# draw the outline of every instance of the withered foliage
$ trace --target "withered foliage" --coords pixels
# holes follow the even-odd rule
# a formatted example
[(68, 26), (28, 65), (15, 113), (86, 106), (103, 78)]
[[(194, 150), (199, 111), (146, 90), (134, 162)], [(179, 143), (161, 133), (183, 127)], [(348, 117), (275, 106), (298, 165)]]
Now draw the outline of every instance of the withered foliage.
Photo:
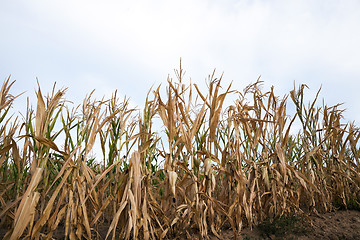
[[(262, 92), (260, 79), (241, 92), (221, 87), (221, 78), (215, 78), (215, 72), (208, 78), (208, 92), (203, 91), (195, 84), (183, 84), (184, 73), (181, 67), (176, 72), (177, 80), (168, 79), (165, 95), (161, 93), (161, 87), (149, 92), (142, 112), (129, 108), (129, 99), (119, 100), (116, 91), (110, 99), (94, 100), (91, 93), (80, 106), (74, 107), (63, 98), (67, 89), (54, 90), (46, 98), (38, 88), (36, 112), (28, 103), (27, 111), (22, 120), (8, 115), (15, 97), (10, 94), (10, 88), (13, 84), (9, 78), (4, 81), (0, 95), (0, 227), (9, 229), (4, 239), (51, 239), (56, 232), (63, 232), (66, 239), (101, 239), (99, 232), (100, 227), (107, 226), (106, 239), (172, 239), (176, 236), (191, 237), (191, 233), (198, 232), (205, 240), (211, 234), (221, 238), (222, 229), (232, 229), (235, 238), (245, 226), (252, 227), (264, 221), (285, 215), (302, 214), (331, 211), (337, 207), (358, 206), (360, 200), (359, 129), (353, 124), (341, 124), (343, 111), (337, 106), (317, 106), (318, 94), (309, 104), (303, 99), (306, 85), (302, 85), (283, 98), (276, 97), (273, 88), (266, 92)], [(223, 106), (230, 95), (236, 100), (229, 106)], [(287, 104), (292, 104), (295, 110), (291, 115), (287, 111)], [(99, 146), (97, 159), (93, 154), (95, 146)]]

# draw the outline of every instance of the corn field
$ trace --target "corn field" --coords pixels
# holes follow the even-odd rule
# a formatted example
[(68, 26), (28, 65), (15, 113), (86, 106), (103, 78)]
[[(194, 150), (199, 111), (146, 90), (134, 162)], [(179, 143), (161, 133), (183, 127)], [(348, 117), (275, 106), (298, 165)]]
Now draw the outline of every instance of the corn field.
[[(174, 239), (180, 236), (190, 238), (195, 231), (204, 239), (214, 236), (220, 239), (223, 229), (232, 229), (235, 239), (244, 227), (251, 228), (265, 220), (278, 218), (283, 215), (327, 212), (341, 208), (360, 207), (360, 151), (359, 147), (360, 131), (353, 123), (342, 124), (343, 111), (340, 106), (317, 106), (319, 91), (314, 100), (307, 102), (304, 97), (307, 86), (301, 85), (282, 98), (275, 95), (273, 87), (264, 93), (260, 79), (240, 92), (228, 86), (221, 86), (222, 75), (217, 78), (214, 71), (207, 80), (208, 88), (204, 90), (195, 84), (183, 84), (184, 72), (180, 66), (174, 79), (168, 78), (167, 85), (149, 91), (142, 110), (130, 108), (129, 98), (119, 99), (116, 92), (108, 99), (96, 100), (89, 94), (79, 106), (74, 106), (65, 99), (66, 89), (55, 89), (47, 95), (43, 95), (40, 88), (36, 91), (37, 100), (35, 110), (29, 103), (26, 112), (19, 117), (9, 115), (12, 105), (17, 97), (11, 94), (11, 88), (14, 83), (9, 77), (3, 82), (0, 95), (0, 228), (7, 229), (4, 239), (51, 239), (60, 231), (66, 239)], [(230, 94), (236, 100), (229, 106), (223, 105)], [(296, 111), (290, 116), (286, 109), (290, 103)], [(96, 145), (102, 150), (94, 156), (93, 152)], [(294, 121), (301, 127), (294, 133)], [(99, 234), (105, 228), (106, 236)]]

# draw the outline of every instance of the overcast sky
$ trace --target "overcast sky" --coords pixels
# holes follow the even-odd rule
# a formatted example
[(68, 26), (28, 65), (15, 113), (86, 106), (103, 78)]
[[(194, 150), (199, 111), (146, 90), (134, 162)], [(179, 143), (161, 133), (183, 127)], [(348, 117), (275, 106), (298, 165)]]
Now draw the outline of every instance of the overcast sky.
[(49, 92), (54, 82), (60, 87), (69, 87), (66, 98), (79, 104), (83, 98), (95, 88), (97, 97), (108, 96), (117, 89), (121, 96), (128, 95), (134, 104), (141, 106), (145, 100), (145, 96), (151, 86), (166, 82), (168, 74), (173, 75), (173, 69), (178, 67), (180, 56), (183, 61), (183, 67), (186, 71), (185, 78), (203, 85), (207, 76), (216, 68), (219, 76), (224, 71), (224, 86), (233, 81), (233, 88), (241, 90), (261, 75), (267, 89), (273, 84), (278, 95), (286, 94), (293, 88), (294, 80), (297, 84), (306, 83), (311, 89), (308, 93), (308, 99), (312, 99), (319, 86), (323, 87), (321, 96), (329, 106), (344, 101), (347, 120), (355, 120), (360, 124), (360, 1), (310, 0), (297, 1), (193, 0), (173, 1), (169, 0), (135, 1), (116, 1), (67, 0), (37, 1), (0, 1), (0, 77), (4, 80), (11, 74), (15, 83), (12, 94), (28, 91), (16, 101), (15, 107), (20, 108), (25, 105), (27, 95), (35, 101), (36, 78), (38, 78), (43, 92)]

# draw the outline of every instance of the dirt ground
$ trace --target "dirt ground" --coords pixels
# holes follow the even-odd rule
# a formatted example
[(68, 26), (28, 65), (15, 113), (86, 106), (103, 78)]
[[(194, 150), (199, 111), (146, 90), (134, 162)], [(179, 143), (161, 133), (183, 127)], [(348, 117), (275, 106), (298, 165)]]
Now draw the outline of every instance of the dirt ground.
[[(316, 216), (315, 215), (311, 216), (307, 219), (300, 220), (298, 219), (294, 220), (288, 218), (281, 222), (273, 223), (265, 223), (258, 226), (251, 230), (245, 227), (237, 238), (238, 239), (250, 240), (265, 239), (325, 239), (360, 239), (360, 211), (351, 210), (347, 211), (340, 211), (323, 214)], [(194, 233), (181, 236), (174, 236), (173, 239), (201, 239), (201, 235)], [(223, 240), (234, 239), (234, 235), (232, 230), (225, 230), (220, 233)], [(103, 226), (99, 229), (100, 239), (105, 239), (106, 234), (108, 227)], [(53, 235), (53, 239), (64, 239), (64, 236), (59, 232)], [(8, 230), (0, 227), (0, 239), (2, 239), (7, 231)], [(210, 236), (211, 240), (218, 239), (214, 236)]]
[[(277, 226), (285, 229), (277, 228), (275, 232), (274, 229), (264, 229), (269, 225), (262, 225), (253, 229), (252, 231), (249, 229), (243, 229), (240, 235), (237, 239), (245, 239), (249, 240), (256, 239), (302, 239), (300, 240), (309, 239), (332, 239), (360, 239), (360, 211), (351, 210), (347, 211), (340, 211), (323, 214), (316, 216), (310, 216), (311, 222), (306, 221), (302, 222), (300, 221), (291, 226)], [(221, 236), (225, 239), (233, 239), (233, 232), (224, 232)]]

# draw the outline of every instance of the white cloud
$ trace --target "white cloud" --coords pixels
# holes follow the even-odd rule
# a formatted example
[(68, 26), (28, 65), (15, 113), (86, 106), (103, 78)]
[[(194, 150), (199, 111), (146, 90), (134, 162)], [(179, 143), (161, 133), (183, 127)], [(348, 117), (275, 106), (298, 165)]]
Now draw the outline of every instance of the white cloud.
[(219, 75), (224, 71), (224, 84), (234, 80), (233, 87), (241, 89), (261, 74), (267, 86), (275, 85), (281, 95), (292, 88), (294, 79), (298, 83), (307, 83), (312, 89), (312, 95), (322, 83), (323, 87), (323, 95), (332, 104), (343, 101), (347, 101), (348, 117), (360, 121), (360, 108), (355, 103), (359, 99), (356, 91), (360, 86), (360, 47), (360, 1), (258, 1), (232, 0), (220, 1), (160, 1), (39, 1), (23, 1), (4, 4), (0, 11), (1, 19), (0, 30), (7, 34), (1, 39), (0, 49), (2, 53), (0, 60), (2, 68), (0, 72), (4, 79), (10, 72), (23, 83), (19, 86), (35, 86), (35, 76), (44, 82), (57, 80), (60, 86), (69, 86), (69, 95), (73, 92), (84, 92), (96, 87), (100, 95), (108, 94), (112, 90), (119, 89), (120, 93), (128, 95), (140, 106), (150, 86), (164, 82), (168, 73), (178, 66), (179, 58), (183, 57), (183, 65), (187, 73), (186, 77), (202, 83), (206, 76), (212, 72), (213, 68), (217, 68)]

